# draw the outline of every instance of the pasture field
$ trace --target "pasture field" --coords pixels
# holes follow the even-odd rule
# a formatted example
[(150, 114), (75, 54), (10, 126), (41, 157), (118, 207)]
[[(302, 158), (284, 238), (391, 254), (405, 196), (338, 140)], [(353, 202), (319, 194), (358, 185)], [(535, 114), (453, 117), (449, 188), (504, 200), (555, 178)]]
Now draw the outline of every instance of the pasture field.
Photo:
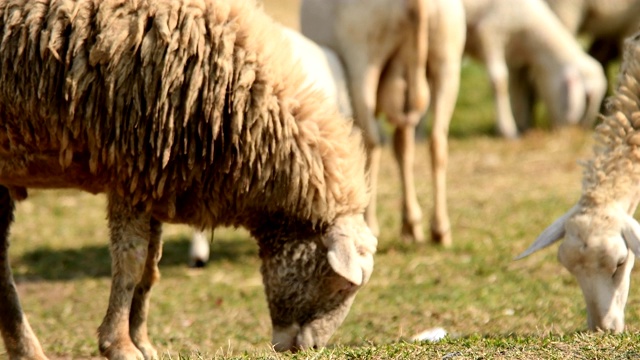
[[(620, 335), (586, 334), (586, 313), (581, 293), (573, 277), (556, 261), (556, 245), (515, 263), (512, 259), (527, 247), (543, 229), (572, 206), (580, 194), (581, 166), (576, 162), (589, 156), (593, 142), (591, 132), (576, 129), (546, 130), (542, 115), (540, 128), (513, 142), (493, 136), (494, 112), (485, 71), (474, 62), (465, 62), (460, 97), (451, 127), (448, 196), (455, 245), (447, 250), (427, 243), (415, 245), (400, 242), (400, 183), (389, 147), (384, 150), (378, 207), (381, 231), (374, 273), (368, 285), (360, 291), (347, 319), (324, 350), (279, 355), (270, 350), (270, 321), (260, 277), (257, 247), (244, 230), (218, 229), (212, 242), (212, 262), (202, 270), (186, 267), (190, 228), (170, 224), (164, 227), (165, 250), (161, 263), (162, 279), (152, 291), (149, 332), (163, 359), (389, 359), (613, 359), (640, 358), (640, 293), (635, 270), (627, 308), (627, 333)], [(110, 269), (104, 197), (69, 191), (31, 191), (28, 199), (18, 205), (12, 236), (11, 259), (23, 306), (50, 359), (99, 359), (96, 332), (106, 309), (110, 283)], [(424, 226), (427, 231), (431, 204), (431, 184), (427, 143), (422, 141), (417, 150), (416, 174), (418, 195), (424, 212)], [(266, 0), (266, 9), (285, 24), (296, 27), (297, 0)], [(449, 336), (438, 343), (412, 343), (411, 336), (434, 327), (443, 327)], [(0, 345), (0, 358), (7, 357)]]

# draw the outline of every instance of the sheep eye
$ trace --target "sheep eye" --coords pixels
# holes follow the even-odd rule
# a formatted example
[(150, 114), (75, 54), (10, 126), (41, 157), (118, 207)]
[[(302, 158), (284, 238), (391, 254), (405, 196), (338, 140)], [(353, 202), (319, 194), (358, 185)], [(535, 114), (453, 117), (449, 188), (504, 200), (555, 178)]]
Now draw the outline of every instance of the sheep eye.
[(341, 277), (336, 277), (333, 282), (331, 286), (334, 293), (340, 293), (342, 294), (347, 293), (353, 291), (356, 287), (356, 285), (351, 283), (351, 282)]
[(618, 272), (625, 263), (626, 262), (626, 258), (622, 258), (617, 262), (616, 267), (613, 273), (612, 277), (615, 277)]

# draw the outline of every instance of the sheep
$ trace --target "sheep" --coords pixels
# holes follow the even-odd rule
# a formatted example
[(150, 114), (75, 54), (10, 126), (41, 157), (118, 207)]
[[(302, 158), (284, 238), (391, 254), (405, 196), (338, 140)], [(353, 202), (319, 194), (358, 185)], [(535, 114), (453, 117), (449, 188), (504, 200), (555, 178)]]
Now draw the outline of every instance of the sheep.
[(509, 0), (464, 0), (467, 24), (467, 41), (464, 52), (485, 64), (492, 84), (496, 108), (498, 133), (507, 138), (515, 138), (532, 124), (532, 95), (528, 86), (530, 77), (548, 110), (551, 123), (556, 126), (579, 123), (588, 128), (594, 123), (607, 87), (606, 77), (600, 64), (585, 53), (577, 42), (542, 0), (523, 0), (516, 2)]
[[(377, 98), (379, 86), (398, 87), (405, 93), (407, 100), (402, 112), (389, 119), (409, 130), (396, 132), (398, 140), (412, 131), (426, 108), (428, 101), (428, 90), (426, 82), (427, 30), (427, 14), (424, 0), (411, 0), (404, 2), (385, 0), (370, 1), (360, 0), (345, 2), (337, 0), (302, 0), (300, 11), (301, 32), (316, 43), (333, 49), (343, 61), (347, 74), (355, 121), (362, 130), (367, 151), (367, 165), (372, 196), (365, 214), (366, 221), (376, 236), (380, 231), (375, 214), (378, 163), (381, 153), (380, 144), (382, 140), (379, 127), (374, 116), (378, 103)], [(403, 217), (411, 229), (403, 235), (421, 240), (422, 232), (420, 225), (420, 210), (416, 203), (403, 206)], [(411, 188), (404, 190), (407, 199), (415, 200), (412, 178), (408, 180)], [(386, 67), (389, 81), (382, 81), (382, 74)], [(413, 153), (407, 153), (407, 160), (411, 160)]]
[(588, 52), (602, 64), (605, 69), (611, 61), (619, 57), (622, 43), (626, 37), (634, 33), (640, 24), (637, 15), (640, 11), (640, 1), (636, 0), (544, 0), (573, 35), (587, 35), (592, 41)]
[(283, 35), (291, 42), (292, 55), (294, 59), (300, 63), (306, 76), (306, 81), (308, 85), (313, 87), (318, 91), (323, 91), (328, 98), (335, 103), (341, 115), (351, 120), (353, 115), (353, 111), (349, 94), (346, 75), (342, 61), (334, 51), (324, 46), (320, 46), (304, 36), (299, 32), (288, 27), (282, 26)]
[(262, 275), (273, 328), (272, 341), (277, 352), (323, 346), (344, 319), (358, 290), (370, 279), (377, 241), (366, 225), (363, 214), (368, 201), (365, 172), (366, 160), (361, 136), (341, 117), (323, 94), (310, 89), (299, 66), (290, 59), (288, 45), (273, 21), (250, 0), (123, 1), (119, 0), (22, 0), (0, 3), (0, 285), (0, 332), (10, 359), (47, 359), (22, 310), (8, 260), (8, 234), (16, 201), (26, 198), (29, 188), (72, 188), (106, 195), (112, 266), (112, 282), (108, 308), (98, 331), (99, 353), (110, 359), (158, 358), (147, 333), (150, 288), (158, 280), (162, 222), (181, 223), (201, 229), (222, 226), (246, 227), (258, 243)]
[(334, 49), (343, 60), (347, 72), (356, 123), (364, 130), (367, 149), (372, 198), (364, 217), (375, 235), (379, 233), (375, 201), (381, 146), (381, 139), (374, 114), (384, 113), (395, 129), (393, 139), (395, 156), (399, 165), (403, 191), (401, 237), (421, 243), (424, 239), (421, 223), (422, 216), (414, 187), (413, 172), (415, 127), (432, 98), (433, 127), (430, 146), (434, 192), (434, 207), (431, 222), (431, 239), (446, 246), (452, 244), (451, 229), (446, 200), (447, 134), (459, 87), (460, 66), (465, 39), (464, 11), (459, 1), (435, 0), (417, 0), (401, 2), (389, 0), (368, 1), (302, 0), (300, 18), (302, 33), (316, 42)]
[(640, 200), (640, 110), (640, 32), (625, 41), (623, 60), (618, 78), (618, 83), (613, 95), (607, 101), (607, 114), (596, 128), (596, 142), (592, 158), (584, 163), (581, 197), (573, 207), (541, 233), (531, 246), (517, 258), (523, 258), (564, 238), (558, 250), (558, 259), (576, 278), (586, 301), (589, 329), (618, 332), (624, 331), (624, 310), (628, 294), (631, 270), (636, 256), (640, 256), (640, 225), (632, 216)]
[[(300, 63), (306, 76), (306, 83), (318, 91), (323, 91), (329, 100), (333, 101), (341, 114), (348, 119), (352, 119), (352, 109), (346, 82), (347, 80), (341, 61), (331, 49), (319, 46), (295, 30), (282, 25), (283, 36), (289, 40), (293, 58)], [(189, 251), (189, 267), (201, 267), (207, 264), (210, 254), (209, 240), (203, 231), (196, 231), (192, 234)]]

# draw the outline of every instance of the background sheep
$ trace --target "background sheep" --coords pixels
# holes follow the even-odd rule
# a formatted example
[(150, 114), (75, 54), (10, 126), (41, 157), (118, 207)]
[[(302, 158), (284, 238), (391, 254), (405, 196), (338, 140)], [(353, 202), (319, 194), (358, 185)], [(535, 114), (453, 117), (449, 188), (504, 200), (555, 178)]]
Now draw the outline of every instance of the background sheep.
[(27, 188), (72, 188), (107, 194), (113, 277), (108, 309), (98, 331), (100, 352), (110, 359), (154, 358), (158, 356), (148, 339), (146, 322), (150, 288), (160, 275), (157, 266), (161, 253), (161, 222), (183, 223), (200, 228), (220, 226), (245, 226), (258, 241), (262, 263), (261, 270), (273, 326), (273, 341), (276, 351), (324, 345), (347, 314), (357, 290), (370, 279), (376, 242), (361, 217), (368, 200), (364, 174), (365, 160), (360, 140), (322, 94), (309, 91), (301, 70), (289, 58), (289, 48), (270, 18), (256, 10), (251, 1), (62, 1), (0, 4), (0, 182), (0, 329), (10, 358), (46, 359), (22, 311), (8, 262), (8, 230), (13, 218), (14, 201), (27, 197)]
[(592, 159), (585, 163), (581, 197), (576, 205), (546, 229), (519, 258), (527, 256), (564, 238), (558, 250), (558, 259), (577, 279), (585, 298), (588, 315), (588, 325), (590, 329), (620, 332), (624, 330), (624, 310), (628, 294), (631, 270), (636, 256), (640, 256), (640, 225), (632, 216), (640, 200), (640, 117), (640, 32), (626, 41), (623, 61), (615, 94), (607, 101), (608, 114), (597, 128), (596, 136), (597, 142)]
[(434, 184), (434, 209), (431, 224), (432, 240), (447, 245), (451, 243), (451, 232), (446, 200), (447, 133), (459, 86), (460, 61), (465, 38), (463, 9), (458, 1), (417, 1), (401, 2), (384, 0), (343, 2), (339, 1), (303, 0), (301, 4), (301, 28), (303, 33), (313, 40), (334, 49), (344, 61), (348, 76), (356, 123), (365, 131), (369, 156), (370, 181), (373, 195), (366, 213), (367, 222), (375, 234), (380, 231), (376, 216), (376, 193), (381, 141), (374, 113), (383, 113), (394, 126), (393, 149), (400, 168), (403, 190), (402, 237), (422, 242), (424, 236), (421, 224), (421, 211), (416, 197), (413, 175), (415, 128), (426, 106), (428, 95), (423, 82), (428, 78), (432, 96), (434, 120), (430, 146)]
[[(347, 80), (341, 60), (330, 48), (319, 46), (295, 30), (282, 26), (281, 28), (284, 36), (290, 42), (293, 59), (301, 64), (305, 77), (305, 85), (312, 87), (316, 91), (322, 91), (345, 118), (351, 119), (352, 115), (351, 103), (346, 82)], [(193, 267), (204, 266), (208, 261), (210, 253), (209, 238), (203, 231), (197, 231), (192, 234), (189, 251), (189, 265)]]
[(587, 35), (591, 41), (589, 53), (601, 63), (605, 69), (612, 60), (619, 57), (622, 43), (626, 37), (636, 31), (640, 22), (638, 15), (640, 11), (640, 1), (636, 0), (545, 0), (560, 20), (569, 30), (573, 35)]
[(467, 41), (465, 51), (486, 65), (494, 91), (499, 134), (512, 139), (532, 124), (533, 105), (529, 79), (535, 84), (535, 88), (545, 104), (552, 124), (559, 125), (580, 123), (588, 127), (593, 123), (606, 90), (606, 78), (601, 66), (584, 52), (574, 38), (563, 26), (542, 0), (523, 0), (515, 2), (510, 0), (464, 0), (467, 24)]
[[(305, 0), (301, 2), (300, 19), (301, 32), (315, 42), (333, 49), (344, 62), (348, 76), (355, 121), (363, 131), (368, 157), (369, 178), (373, 196), (365, 214), (369, 226), (375, 235), (380, 232), (376, 216), (376, 190), (382, 139), (375, 114), (378, 107), (380, 88), (387, 86), (393, 90), (384, 93), (406, 92), (407, 100), (400, 113), (390, 114), (389, 119), (407, 131), (397, 131), (393, 142), (399, 146), (406, 144), (406, 149), (399, 149), (408, 163), (413, 161), (413, 152), (409, 142), (401, 138), (408, 137), (413, 138), (413, 131), (428, 104), (428, 90), (426, 82), (427, 24), (426, 0), (414, 0), (402, 2), (386, 0), (345, 2), (336, 0)], [(402, 176), (411, 176), (402, 185), (409, 184), (410, 188), (404, 188), (403, 225), (403, 236), (419, 240), (423, 239), (420, 209), (415, 198), (411, 169), (401, 170)], [(404, 94), (401, 99), (393, 98), (388, 100), (387, 104), (404, 101)], [(363, 17), (369, 21), (363, 22)]]

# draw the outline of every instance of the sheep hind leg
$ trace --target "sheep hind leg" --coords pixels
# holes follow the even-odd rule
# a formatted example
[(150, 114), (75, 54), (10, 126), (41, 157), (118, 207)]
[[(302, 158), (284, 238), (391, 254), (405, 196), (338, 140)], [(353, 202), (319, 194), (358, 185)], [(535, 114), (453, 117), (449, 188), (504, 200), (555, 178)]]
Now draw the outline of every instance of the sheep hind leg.
[(415, 140), (415, 127), (411, 125), (404, 126), (399, 126), (395, 129), (393, 141), (393, 146), (395, 157), (399, 167), (402, 185), (403, 194), (402, 215), (402, 225), (401, 236), (404, 241), (424, 242), (424, 235), (421, 222), (422, 218), (422, 213), (418, 202), (415, 188), (413, 168), (414, 164)]
[[(117, 195), (110, 193), (108, 205), (108, 219), (110, 230), (110, 249), (112, 260), (112, 282), (108, 308), (102, 323), (98, 329), (99, 345), (101, 354), (111, 360), (116, 360), (144, 359), (143, 353), (135, 345), (130, 336), (130, 316), (136, 287), (142, 281), (151, 235), (151, 217), (142, 210), (135, 208)], [(136, 302), (141, 302), (139, 297)]]
[(22, 310), (12, 274), (8, 258), (9, 243), (8, 239), (10, 226), (13, 221), (14, 202), (5, 186), (0, 186), (0, 329), (8, 355), (10, 359), (23, 359), (46, 360), (47, 358), (44, 354), (37, 338), (33, 332)]
[[(452, 233), (447, 200), (448, 141), (449, 129), (459, 91), (462, 50), (464, 42), (459, 36), (457, 39), (446, 42), (449, 46), (441, 51), (441, 57), (435, 57), (431, 62), (432, 68), (429, 75), (432, 97), (431, 109), (433, 116), (433, 122), (430, 136), (429, 149), (431, 162), (433, 194), (433, 207), (431, 221), (431, 240), (435, 243), (447, 247), (452, 245)], [(452, 46), (458, 44), (458, 48)]]
[(147, 325), (147, 318), (149, 306), (149, 298), (151, 287), (160, 279), (160, 274), (158, 266), (162, 253), (161, 228), (161, 223), (157, 220), (152, 218), (150, 224), (150, 239), (145, 267), (141, 281), (137, 285), (134, 293), (129, 320), (129, 330), (131, 338), (135, 345), (143, 354), (145, 359), (157, 359), (158, 355), (150, 341), (148, 336)]
[(377, 218), (377, 193), (378, 175), (380, 166), (381, 150), (381, 145), (367, 145), (367, 170), (369, 174), (369, 186), (371, 193), (371, 197), (364, 214), (366, 223), (374, 235), (378, 236), (380, 232), (379, 224)]

